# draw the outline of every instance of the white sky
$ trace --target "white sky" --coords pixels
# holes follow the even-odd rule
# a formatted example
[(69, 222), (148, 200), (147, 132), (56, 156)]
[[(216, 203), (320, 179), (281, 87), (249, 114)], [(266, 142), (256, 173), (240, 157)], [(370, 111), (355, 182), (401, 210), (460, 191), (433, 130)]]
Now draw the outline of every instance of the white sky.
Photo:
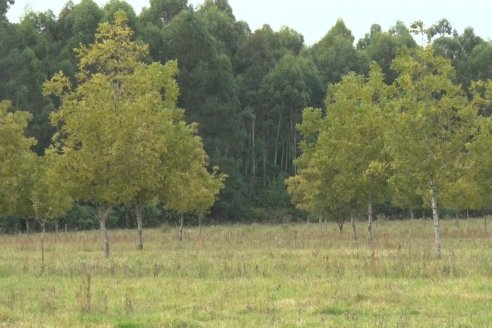
[[(486, 0), (382, 0), (254, 0), (228, 0), (237, 20), (245, 20), (253, 31), (266, 23), (276, 30), (283, 26), (291, 27), (303, 35), (307, 45), (311, 45), (321, 39), (326, 32), (336, 23), (337, 19), (342, 18), (357, 40), (365, 35), (373, 23), (378, 23), (385, 30), (394, 25), (397, 20), (402, 20), (408, 27), (413, 21), (421, 19), (428, 27), (442, 18), (447, 18), (460, 34), (466, 26), (470, 26), (474, 28), (476, 34), (487, 40), (492, 40), (492, 0)], [(11, 7), (7, 15), (10, 21), (18, 21), (27, 7), (36, 11), (44, 11), (50, 9), (57, 15), (68, 0), (15, 0), (15, 5)], [(149, 7), (149, 0), (126, 0), (139, 15), (142, 7)], [(187, 1), (197, 7), (204, 0), (189, 0)], [(108, 0), (95, 0), (99, 5), (104, 5)]]

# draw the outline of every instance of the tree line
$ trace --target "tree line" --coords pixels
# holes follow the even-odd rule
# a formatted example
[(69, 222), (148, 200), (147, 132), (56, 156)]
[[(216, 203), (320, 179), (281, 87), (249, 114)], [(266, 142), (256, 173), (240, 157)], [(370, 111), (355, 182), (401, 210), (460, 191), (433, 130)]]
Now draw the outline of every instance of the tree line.
[[(401, 213), (402, 209), (418, 210), (429, 207), (428, 203), (405, 189), (417, 190), (421, 179), (409, 174), (394, 175), (396, 159), (391, 166), (387, 158), (398, 158), (398, 147), (392, 147), (388, 141), (403, 138), (403, 133), (388, 137), (388, 125), (377, 125), (391, 120), (386, 117), (381, 121), (376, 111), (350, 114), (355, 109), (349, 104), (359, 97), (358, 104), (369, 96), (341, 94), (358, 91), (397, 105), (393, 92), (404, 91), (402, 76), (418, 67), (418, 58), (428, 56), (415, 41), (414, 34), (420, 34), (427, 42), (432, 56), (448, 60), (446, 80), (458, 87), (469, 102), (486, 93), (472, 82), (492, 78), (492, 44), (476, 35), (471, 27), (459, 33), (444, 19), (428, 27), (417, 21), (409, 27), (398, 21), (387, 32), (375, 23), (365, 36), (356, 42), (349, 28), (340, 20), (314, 45), (306, 46), (301, 34), (287, 26), (275, 32), (268, 24), (253, 32), (245, 22), (236, 20), (227, 0), (207, 0), (196, 9), (183, 0), (151, 0), (149, 6), (137, 15), (131, 6), (124, 1), (112, 0), (101, 8), (93, 0), (83, 0), (77, 5), (69, 1), (57, 16), (52, 12), (27, 12), (19, 23), (11, 23), (4, 16), (13, 0), (1, 0), (0, 11), (0, 99), (9, 100), (2, 108), (12, 107), (19, 132), (26, 127), (28, 138), (19, 140), (18, 148), (32, 148), (39, 159), (58, 155), (51, 142), (60, 139), (76, 148), (81, 140), (69, 140), (68, 135), (89, 132), (95, 124), (109, 131), (112, 139), (100, 141), (114, 144), (118, 138), (135, 141), (146, 140), (149, 134), (168, 133), (157, 126), (138, 129), (145, 117), (132, 117), (140, 107), (162, 106), (173, 110), (165, 119), (182, 128), (162, 138), (170, 142), (188, 138), (190, 149), (199, 149), (196, 158), (206, 162), (208, 175), (198, 169), (196, 174), (215, 177), (224, 184), (208, 216), (216, 221), (261, 220), (304, 214), (295, 212), (285, 184), (285, 178), (297, 179), (308, 171), (310, 149), (327, 147), (326, 152), (337, 155), (325, 164), (331, 166), (349, 164), (345, 168), (361, 173), (363, 162), (369, 165), (361, 178), (345, 177), (335, 170), (326, 179), (346, 179), (346, 184), (363, 183), (363, 187), (351, 192), (341, 182), (325, 191), (319, 205), (307, 205), (303, 209), (316, 209), (311, 213), (340, 217), (355, 217), (361, 213)], [(100, 117), (77, 117), (74, 110), (85, 96), (100, 89), (97, 71), (108, 72), (112, 69), (91, 60), (91, 45), (97, 45), (98, 26), (112, 22), (118, 10), (126, 13), (128, 27), (136, 46), (146, 48), (132, 61), (141, 63), (129, 70), (141, 73), (132, 83), (129, 77), (113, 83), (111, 92), (121, 95), (127, 118), (111, 116), (111, 103), (120, 103), (117, 97), (99, 92), (100, 99), (90, 100), (104, 103)], [(113, 215), (108, 218), (112, 225), (123, 226), (143, 215), (152, 223), (159, 224), (164, 216), (185, 210), (169, 211), (158, 206), (137, 206), (156, 190), (141, 190), (135, 185), (148, 183), (150, 189), (160, 179), (152, 179), (162, 168), (160, 163), (141, 173), (141, 182), (122, 181), (131, 195), (101, 187), (101, 195), (112, 198)], [(85, 195), (80, 191), (77, 201), (63, 217), (63, 222), (82, 228), (94, 228), (93, 211), (101, 205), (98, 194)], [(449, 210), (488, 209), (465, 201), (461, 186), (468, 186), (466, 196), (479, 194), (471, 180), (461, 175), (447, 194)], [(334, 142), (335, 126), (322, 133), (320, 127), (309, 126), (309, 116), (319, 123), (328, 121), (331, 110), (350, 131), (339, 125), (340, 133), (352, 133), (357, 140), (374, 141), (366, 148), (363, 144)], [(100, 174), (97, 183), (133, 175), (116, 161), (93, 170), (93, 175)], [(150, 143), (142, 149), (134, 148), (123, 149), (125, 143), (117, 150), (126, 153), (119, 161), (130, 162), (152, 151), (170, 149), (167, 145)], [(487, 158), (482, 158), (463, 170), (481, 176), (478, 182), (485, 184)], [(85, 130), (67, 131), (56, 129), (73, 119), (86, 121)], [(471, 137), (484, 142), (467, 148), (465, 153), (475, 147), (477, 152), (488, 150), (486, 134), (474, 133)], [(392, 127), (423, 129), (422, 123), (400, 121), (391, 116), (397, 122)], [(1, 220), (4, 230), (25, 229), (14, 219)], [(360, 196), (373, 199), (370, 211), (361, 211)], [(155, 104), (144, 95), (149, 90), (160, 94), (161, 104)], [(408, 107), (413, 96), (401, 96), (400, 108)], [(491, 106), (480, 105), (480, 117), (488, 117)], [(44, 83), (53, 77), (50, 95)], [(133, 90), (120, 90), (126, 80)], [(7, 205), (14, 195), (1, 195)], [(378, 153), (377, 159), (368, 162), (371, 152)], [(486, 123), (480, 123), (476, 130), (486, 131)], [(165, 72), (151, 63), (164, 63)], [(50, 117), (58, 117), (58, 124), (51, 125)], [(378, 154), (380, 145), (391, 150)], [(159, 82), (157, 77), (144, 78), (151, 73), (164, 79)], [(406, 118), (424, 114), (408, 112)], [(183, 163), (169, 164), (171, 171)], [(165, 200), (171, 204), (176, 192)], [(431, 97), (442, 97), (437, 90)], [(54, 171), (56, 164), (45, 164)], [(55, 176), (43, 169), (39, 173)], [(196, 179), (190, 179), (182, 184), (191, 184)], [(217, 166), (227, 177), (214, 170)], [(129, 71), (122, 67), (119, 75)], [(303, 108), (320, 108), (303, 112)], [(107, 213), (100, 208), (99, 217)], [(380, 180), (392, 185), (379, 185)], [(47, 188), (62, 190), (55, 185)], [(184, 151), (172, 155), (178, 158)], [(365, 107), (379, 107), (368, 103)]]

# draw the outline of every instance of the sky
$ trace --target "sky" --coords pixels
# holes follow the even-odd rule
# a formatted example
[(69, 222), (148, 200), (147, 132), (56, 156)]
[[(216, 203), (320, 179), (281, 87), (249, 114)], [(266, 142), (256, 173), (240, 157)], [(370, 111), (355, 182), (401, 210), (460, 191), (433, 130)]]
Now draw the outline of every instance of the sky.
[[(265, 24), (269, 24), (274, 30), (278, 30), (283, 26), (287, 26), (302, 34), (307, 45), (311, 45), (320, 40), (339, 19), (343, 19), (346, 25), (352, 32), (356, 41), (368, 33), (372, 24), (377, 23), (381, 25), (384, 30), (388, 30), (399, 20), (403, 22), (408, 26), (416, 20), (422, 20), (426, 26), (430, 26), (443, 18), (448, 19), (454, 28), (460, 33), (468, 26), (473, 27), (476, 34), (487, 40), (492, 40), (492, 0), (403, 0), (271, 0), (229, 0), (236, 19), (246, 21), (253, 31)], [(68, 0), (15, 0), (15, 4), (10, 9), (7, 16), (11, 22), (18, 21), (27, 8), (37, 12), (50, 9), (57, 15)], [(149, 7), (149, 0), (126, 0), (139, 15), (142, 7)], [(203, 3), (203, 0), (189, 0), (188, 2), (196, 7)], [(108, 0), (94, 0), (102, 6)], [(79, 0), (73, 1), (78, 4)]]

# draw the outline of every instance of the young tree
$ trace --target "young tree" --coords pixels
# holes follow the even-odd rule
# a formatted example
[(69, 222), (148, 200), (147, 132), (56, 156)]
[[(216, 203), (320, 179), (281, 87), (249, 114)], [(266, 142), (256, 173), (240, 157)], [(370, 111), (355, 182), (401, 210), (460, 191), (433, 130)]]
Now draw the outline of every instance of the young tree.
[[(476, 192), (476, 196), (472, 201), (473, 208), (469, 203), (469, 207), (480, 210), (490, 209), (492, 202), (492, 119), (490, 115), (486, 117), (479, 117), (479, 132), (473, 142), (467, 145), (469, 170), (467, 172), (466, 178), (473, 182), (472, 190)], [(487, 84), (487, 90), (485, 94), (485, 100), (482, 104), (482, 107), (490, 106), (492, 102), (492, 81), (489, 80)], [(484, 220), (485, 230), (487, 230), (487, 219), (485, 215)]]
[(41, 269), (44, 270), (45, 264), (45, 254), (44, 250), (46, 223), (50, 219), (57, 219), (61, 217), (73, 207), (72, 199), (66, 187), (66, 183), (58, 173), (59, 170), (57, 161), (58, 157), (54, 152), (50, 151), (43, 157), (33, 157), (32, 168), (30, 175), (30, 188), (26, 191), (25, 200), (27, 204), (26, 209), (28, 209), (27, 215), (33, 217), (40, 225), (42, 230), (41, 243)]
[[(175, 77), (177, 70), (176, 62), (172, 61), (164, 65), (153, 63), (148, 65), (140, 61), (147, 52), (147, 46), (132, 42), (132, 30), (128, 27), (125, 14), (120, 11), (115, 14), (114, 24), (102, 23), (99, 27), (95, 43), (87, 47), (83, 46), (76, 50), (79, 60), (78, 88), (72, 91), (68, 79), (59, 73), (45, 87), (47, 93), (54, 93), (61, 96), (62, 106), (52, 117), (54, 123), (61, 126), (55, 140), (59, 140), (56, 147), (61, 154), (60, 158), (76, 198), (92, 202), (98, 206), (98, 215), (104, 240), (104, 255), (109, 258), (109, 239), (106, 227), (106, 220), (114, 204), (135, 202), (137, 214), (139, 233), (138, 247), (143, 249), (141, 210), (146, 203), (165, 200), (162, 190), (173, 193), (165, 182), (170, 176), (191, 174), (191, 169), (184, 164), (192, 154), (180, 151), (181, 144), (194, 140), (194, 128), (185, 123), (183, 110), (177, 108), (176, 103), (179, 92)], [(190, 191), (186, 185), (181, 185), (185, 190)], [(195, 143), (195, 147), (201, 147), (201, 143)]]
[(30, 174), (29, 169), (33, 155), (31, 147), (35, 145), (35, 139), (26, 137), (25, 132), (28, 122), (31, 117), (30, 113), (18, 111), (16, 112), (11, 112), (11, 103), (3, 100), (0, 104), (0, 216), (17, 216), (18, 207), (21, 197), (21, 192), (26, 181)]
[[(308, 161), (315, 178), (310, 177), (304, 180), (311, 181), (318, 181), (314, 186), (318, 194), (326, 201), (335, 203), (330, 206), (339, 212), (339, 204), (352, 205), (352, 212), (358, 205), (367, 204), (368, 230), (368, 240), (372, 242), (373, 205), (382, 199), (386, 189), (387, 171), (387, 157), (384, 147), (382, 130), (384, 121), (383, 105), (387, 98), (387, 89), (380, 69), (374, 64), (368, 79), (351, 73), (342, 78), (341, 82), (330, 87), (326, 101), (326, 114), (321, 120), (316, 140), (312, 146), (314, 154), (311, 161)], [(314, 205), (311, 199), (308, 206)], [(321, 116), (314, 113), (310, 116)]]
[[(436, 252), (437, 256), (441, 258), (441, 244), (438, 205), (439, 193), (444, 181), (449, 181), (449, 177), (457, 179), (457, 164), (463, 161), (465, 146), (473, 137), (476, 132), (477, 109), (473, 102), (469, 101), (459, 85), (453, 83), (454, 71), (449, 61), (442, 57), (434, 56), (431, 47), (417, 50), (414, 56), (404, 53), (394, 60), (393, 67), (399, 74), (393, 85), (395, 96), (392, 102), (392, 112), (387, 131), (386, 137), (387, 147), (392, 157), (392, 168), (396, 176), (403, 175), (407, 178), (411, 177), (420, 190), (428, 190), (432, 209), (434, 223)], [(423, 195), (425, 200), (428, 196)]]

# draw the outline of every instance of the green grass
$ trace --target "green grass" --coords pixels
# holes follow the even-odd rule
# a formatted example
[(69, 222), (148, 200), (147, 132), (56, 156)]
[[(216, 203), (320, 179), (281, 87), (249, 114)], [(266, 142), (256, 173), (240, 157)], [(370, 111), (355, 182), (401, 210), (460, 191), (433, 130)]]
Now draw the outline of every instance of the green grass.
[[(39, 235), (0, 236), (0, 327), (483, 327), (492, 326), (492, 242), (490, 234), (484, 233), (482, 220), (465, 220), (457, 227), (453, 221), (442, 221), (443, 259), (435, 259), (432, 222), (428, 221), (387, 222), (379, 220), (375, 224), (375, 242), (370, 248), (364, 240), (351, 241), (349, 230), (340, 235), (335, 224), (327, 225), (308, 224), (268, 226), (246, 225), (205, 227), (201, 235), (197, 229), (187, 229), (184, 242), (177, 241), (177, 231), (168, 229), (145, 230), (144, 252), (136, 251), (136, 231), (110, 231), (111, 259), (103, 259), (99, 232), (47, 234), (46, 247), (46, 270), (40, 271)], [(365, 222), (359, 222), (360, 236), (364, 236)]]

